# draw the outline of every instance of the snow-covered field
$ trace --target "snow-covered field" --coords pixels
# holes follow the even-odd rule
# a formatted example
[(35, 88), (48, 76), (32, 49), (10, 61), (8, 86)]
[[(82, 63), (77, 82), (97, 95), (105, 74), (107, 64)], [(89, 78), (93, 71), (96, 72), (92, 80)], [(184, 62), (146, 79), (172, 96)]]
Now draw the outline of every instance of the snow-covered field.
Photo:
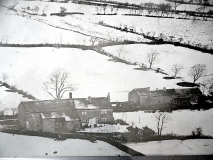
[[(201, 127), (204, 135), (209, 135), (213, 136), (213, 127), (211, 127), (213, 123), (213, 118), (212, 120), (213, 114), (213, 109), (209, 109), (211, 110), (201, 111), (196, 111), (198, 110), (192, 111), (188, 110), (174, 111), (171, 113), (166, 113), (168, 118), (169, 118), (168, 122), (164, 124), (164, 128), (162, 132), (162, 134), (169, 134), (171, 133), (181, 135), (191, 135), (194, 130), (199, 127)], [(155, 116), (159, 113), (144, 113), (144, 111), (137, 111), (139, 112), (135, 112), (113, 113), (114, 118), (117, 119), (121, 119), (125, 120), (128, 124), (132, 125), (132, 122), (134, 122), (134, 126), (136, 126), (140, 128), (147, 126), (157, 132), (157, 122)]]
[(127, 127), (130, 127), (127, 125), (117, 125), (119, 124), (115, 125), (110, 125), (106, 124), (104, 125), (97, 125), (100, 127), (90, 128), (85, 128), (85, 130), (83, 131), (79, 131), (81, 132), (85, 132), (100, 133), (107, 133), (118, 132), (125, 133), (123, 132), (128, 132)]
[[(23, 157), (44, 156), (115, 156), (119, 155), (124, 156), (129, 156), (125, 152), (121, 151), (113, 146), (112, 146), (107, 143), (101, 141), (97, 141), (97, 143), (93, 143), (89, 141), (77, 139), (68, 139), (64, 141), (55, 141), (52, 139), (47, 138), (30, 136), (16, 135), (11, 134), (3, 133), (0, 132), (0, 157)], [(54, 154), (52, 154), (56, 151), (58, 153)], [(49, 155), (44, 155), (47, 153)]]
[(89, 38), (91, 37), (88, 37), (79, 33), (77, 33), (70, 31), (56, 28), (40, 22), (27, 18), (25, 18), (21, 16), (14, 15), (14, 12), (12, 15), (8, 14), (12, 12), (9, 12), (7, 15), (8, 10), (4, 8), (1, 7), (0, 18), (1, 23), (0, 28), (2, 32), (0, 32), (0, 40), (2, 43), (17, 44), (37, 44), (41, 43), (43, 44), (47, 43), (56, 44), (76, 44), (87, 45), (89, 42)]
[(162, 141), (156, 142), (158, 141), (143, 143), (134, 143), (124, 144), (127, 146), (131, 148), (148, 156), (167, 155), (208, 155), (213, 154), (213, 140), (211, 139), (206, 140), (202, 139), (196, 139), (194, 140), (186, 140), (182, 141), (178, 140), (170, 140)]
[[(189, 68), (196, 64), (205, 64), (206, 66), (207, 71), (204, 75), (212, 75), (213, 73), (213, 57), (211, 54), (205, 53), (182, 47), (176, 47), (172, 45), (153, 45), (138, 44), (134, 45), (129, 45), (115, 46), (105, 47), (104, 50), (116, 56), (120, 56), (118, 50), (123, 47), (123, 51), (120, 55), (121, 58), (124, 58), (124, 55), (126, 60), (130, 60), (132, 63), (137, 62), (142, 63), (149, 65), (147, 61), (147, 54), (151, 53), (152, 51), (156, 51), (159, 53), (158, 62), (152, 66), (155, 68), (160, 68), (162, 69), (171, 76), (175, 75), (174, 74), (171, 69), (174, 64), (181, 64), (184, 68), (185, 69), (181, 70), (179, 76), (183, 77), (185, 81), (193, 81), (188, 75)], [(202, 81), (202, 79), (211, 78), (209, 77), (203, 77), (199, 80)]]
[[(111, 95), (111, 101), (128, 101), (128, 92), (134, 88), (151, 86), (151, 89), (167, 87), (168, 88), (177, 88), (176, 83), (182, 81), (176, 79), (168, 81), (163, 79), (164, 75), (155, 73), (154, 71), (147, 71), (135, 70), (135, 68), (139, 68), (139, 66), (128, 65), (112, 61), (112, 59), (108, 57), (89, 50), (84, 51), (79, 49), (36, 48), (11, 48), (0, 48), (1, 55), (0, 62), (1, 66), (0, 75), (7, 72), (10, 82), (12, 81), (16, 84), (18, 88), (28, 92), (40, 100), (49, 98), (42, 88), (42, 84), (46, 81), (48, 77), (54, 69), (60, 67), (71, 73), (71, 82), (77, 89), (72, 96), (77, 97), (83, 97), (94, 96), (98, 97), (102, 96), (106, 96), (109, 91)], [(4, 101), (5, 105), (12, 99), (8, 97), (8, 101)], [(64, 96), (68, 99), (68, 94)], [(0, 95), (1, 99), (4, 95)]]
[(151, 36), (154, 34), (155, 37), (160, 37), (158, 36), (162, 33), (168, 40), (170, 36), (174, 36), (173, 41), (179, 41), (178, 38), (183, 38), (182, 44), (183, 42), (188, 43), (189, 40), (191, 45), (192, 44), (197, 44), (201, 43), (203, 45), (210, 45), (207, 47), (213, 47), (213, 25), (212, 21), (197, 21), (189, 20), (177, 19), (159, 18), (155, 18), (132, 16), (123, 16), (119, 15), (115, 16), (90, 16), (92, 15), (78, 16), (77, 15), (74, 17), (82, 17), (80, 18), (94, 23), (98, 23), (101, 19), (104, 23), (114, 26), (120, 27), (121, 24), (126, 25), (130, 27), (133, 26), (135, 27), (137, 32), (141, 33), (141, 28), (143, 32), (146, 35), (149, 31)]
[[(15, 13), (14, 11), (10, 11), (5, 8), (1, 7), (0, 18), (1, 24), (0, 29), (4, 31), (0, 33), (1, 43), (36, 44), (40, 43), (44, 44), (46, 43), (57, 44), (69, 44), (92, 45), (91, 41), (90, 43), (91, 36), (96, 36), (103, 39), (108, 40), (121, 40), (119, 41), (128, 40), (141, 41), (148, 42), (149, 40), (143, 38), (142, 36), (129, 33), (122, 32), (111, 28), (107, 28), (96, 24), (81, 20), (81, 18), (77, 18), (72, 16), (61, 17), (53, 16), (41, 17), (43, 16), (30, 16), (26, 14), (23, 15), (21, 12)], [(94, 43), (97, 44), (97, 42)]]

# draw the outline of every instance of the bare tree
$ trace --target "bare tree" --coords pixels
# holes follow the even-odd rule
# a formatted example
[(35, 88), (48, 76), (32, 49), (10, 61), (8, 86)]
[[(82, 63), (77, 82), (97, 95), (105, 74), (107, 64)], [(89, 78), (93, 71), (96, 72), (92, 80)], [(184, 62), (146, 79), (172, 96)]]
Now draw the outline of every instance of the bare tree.
[(0, 100), (0, 116), (4, 115), (5, 111), (5, 109), (3, 109), (3, 105), (4, 106), (1, 102)]
[(64, 13), (68, 10), (64, 7), (60, 7), (61, 11), (61, 13)]
[(167, 123), (170, 119), (170, 117), (164, 112), (160, 113), (159, 113), (156, 115), (155, 116), (157, 123), (157, 133), (158, 135), (162, 135), (162, 132), (165, 127), (165, 123)]
[[(161, 11), (161, 18), (165, 12), (166, 13), (168, 13), (170, 11), (172, 6), (170, 5), (172, 4), (166, 3), (162, 3), (158, 5), (158, 10)], [(167, 14), (167, 15), (168, 15), (169, 14)]]
[(38, 6), (34, 6), (34, 10), (33, 8), (35, 14), (37, 14), (39, 10), (39, 7)]
[(92, 42), (92, 46), (94, 46), (95, 42), (96, 42), (100, 39), (97, 37), (91, 36), (90, 39), (91, 44)]
[(99, 14), (100, 8), (97, 6), (96, 8), (97, 14)]
[(123, 46), (121, 46), (117, 49), (118, 57), (121, 58), (121, 54), (124, 54), (125, 56), (126, 51), (125, 51)]
[(7, 83), (9, 76), (5, 73), (3, 73), (2, 76), (3, 83)]
[(174, 1), (173, 2), (172, 7), (173, 7), (176, 12), (177, 7), (182, 4), (180, 3), (181, 1), (176, 0)]
[(202, 76), (206, 71), (206, 65), (202, 64), (197, 64), (192, 67), (190, 69), (188, 73), (191, 78), (193, 79), (193, 83), (195, 83), (201, 76), (202, 78)]
[(55, 70), (54, 70), (48, 79), (49, 80), (43, 83), (43, 87), (44, 91), (52, 97), (52, 98), (57, 99), (61, 99), (63, 97), (64, 93), (70, 91), (74, 91), (75, 89), (69, 82), (70, 74), (64, 70), (60, 68)]
[(13, 115), (16, 115), (18, 112), (18, 108), (10, 108), (10, 110), (11, 110)]
[(115, 10), (115, 14), (117, 14), (119, 9), (120, 8), (116, 8)]
[(153, 64), (157, 63), (159, 59), (158, 58), (159, 53), (156, 52), (158, 51), (151, 51), (151, 53), (148, 53), (147, 56), (147, 61), (149, 64), (149, 68), (151, 69)]
[(210, 89), (211, 90), (213, 87), (213, 78), (210, 79), (203, 79), (201, 83), (199, 83), (201, 87), (202, 93), (205, 94), (206, 89), (208, 93)]
[(15, 6), (19, 3), (17, 2), (12, 5), (8, 7), (8, 9), (13, 10), (15, 10)]
[(131, 121), (130, 124), (133, 128), (135, 124), (135, 122), (133, 121)]
[(104, 14), (106, 14), (106, 10), (108, 6), (109, 5), (104, 4), (103, 6), (102, 4), (102, 8), (104, 12)]
[(111, 13), (112, 14), (113, 14), (114, 8), (113, 6), (109, 6)]
[(201, 0), (200, 3), (201, 7), (197, 8), (196, 11), (201, 12), (202, 12), (203, 16), (203, 19), (205, 19), (205, 13), (204, 15), (206, 8), (207, 8), (209, 4), (209, 0)]
[(125, 121), (127, 120), (127, 116), (126, 112), (123, 112), (122, 116), (122, 120)]
[(175, 37), (173, 36), (169, 36), (171, 43)]
[(172, 71), (174, 74), (173, 78), (174, 77), (175, 79), (177, 75), (183, 68), (183, 66), (179, 64), (175, 64), (174, 66), (173, 64)]

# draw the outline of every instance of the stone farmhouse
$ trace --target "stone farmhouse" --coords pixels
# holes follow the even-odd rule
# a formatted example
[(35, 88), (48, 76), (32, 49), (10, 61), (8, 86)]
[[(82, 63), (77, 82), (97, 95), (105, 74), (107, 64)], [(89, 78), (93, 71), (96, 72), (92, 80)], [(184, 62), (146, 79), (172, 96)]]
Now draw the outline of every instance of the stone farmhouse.
[(29, 130), (36, 130), (48, 132), (68, 132), (80, 130), (84, 126), (89, 126), (93, 127), (97, 124), (113, 123), (114, 118), (113, 117), (113, 111), (111, 107), (110, 100), (110, 94), (106, 97), (100, 97), (92, 98), (94, 97), (82, 98), (72, 98), (72, 93), (70, 93), (69, 99), (52, 100), (36, 101), (31, 101), (21, 102), (18, 107), (18, 118), (20, 127)]
[(186, 105), (197, 104), (198, 102), (198, 98), (203, 95), (199, 88), (194, 88), (174, 89), (168, 89), (164, 88), (160, 90), (158, 89), (151, 91), (150, 90), (149, 86), (148, 88), (136, 88), (129, 92), (128, 99), (128, 101), (133, 103), (137, 105), (146, 106), (152, 106), (163, 105), (167, 104), (180, 105), (184, 106)]

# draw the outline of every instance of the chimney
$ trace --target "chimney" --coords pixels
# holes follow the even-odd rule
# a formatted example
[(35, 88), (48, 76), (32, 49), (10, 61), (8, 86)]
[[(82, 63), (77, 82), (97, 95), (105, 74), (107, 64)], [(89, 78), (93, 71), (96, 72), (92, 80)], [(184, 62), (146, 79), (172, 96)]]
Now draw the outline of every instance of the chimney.
[(110, 102), (110, 93), (108, 93), (107, 98), (108, 102)]
[(91, 97), (89, 95), (88, 100), (91, 105)]
[(163, 87), (163, 90), (166, 91), (166, 87)]
[(150, 87), (146, 88), (149, 90), (147, 91), (150, 91)]
[(158, 91), (158, 88), (156, 88), (156, 91)]
[(72, 99), (72, 92), (70, 92), (69, 95), (69, 99)]

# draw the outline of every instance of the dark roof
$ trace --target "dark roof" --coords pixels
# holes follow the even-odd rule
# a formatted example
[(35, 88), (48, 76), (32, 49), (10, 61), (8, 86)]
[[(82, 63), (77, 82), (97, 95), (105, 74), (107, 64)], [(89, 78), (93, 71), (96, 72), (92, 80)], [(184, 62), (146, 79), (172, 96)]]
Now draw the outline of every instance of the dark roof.
[(202, 95), (202, 93), (199, 88), (186, 88), (184, 89), (176, 89), (176, 93), (180, 96), (188, 96), (194, 94)]
[(24, 110), (25, 108), (25, 112), (38, 112), (55, 111), (62, 111), (70, 109), (75, 110), (75, 109), (74, 105), (73, 100), (65, 99), (58, 100), (58, 99), (56, 100), (52, 100), (36, 101), (29, 101), (21, 102), (21, 105), (22, 103)]
[(164, 90), (160, 90), (150, 91), (151, 95), (156, 96), (167, 96), (171, 95), (171, 96), (175, 94), (176, 94), (175, 91), (175, 89), (166, 89)]
[(57, 118), (64, 117), (66, 120), (70, 120), (79, 119), (78, 112), (77, 114), (77, 109), (75, 108), (73, 100), (68, 99), (65, 99), (61, 100), (50, 100), (40, 101), (36, 101), (20, 102), (22, 103), (18, 106), (22, 106), (24, 110), (25, 113), (40, 113), (43, 119), (44, 118)]
[(202, 95), (202, 93), (199, 88), (189, 88), (173, 89), (163, 89), (150, 91), (149, 88), (135, 88), (130, 92), (135, 91), (141, 96), (146, 96), (150, 95), (155, 96), (167, 96), (171, 95), (169, 96), (182, 97), (189, 96), (195, 94)]

